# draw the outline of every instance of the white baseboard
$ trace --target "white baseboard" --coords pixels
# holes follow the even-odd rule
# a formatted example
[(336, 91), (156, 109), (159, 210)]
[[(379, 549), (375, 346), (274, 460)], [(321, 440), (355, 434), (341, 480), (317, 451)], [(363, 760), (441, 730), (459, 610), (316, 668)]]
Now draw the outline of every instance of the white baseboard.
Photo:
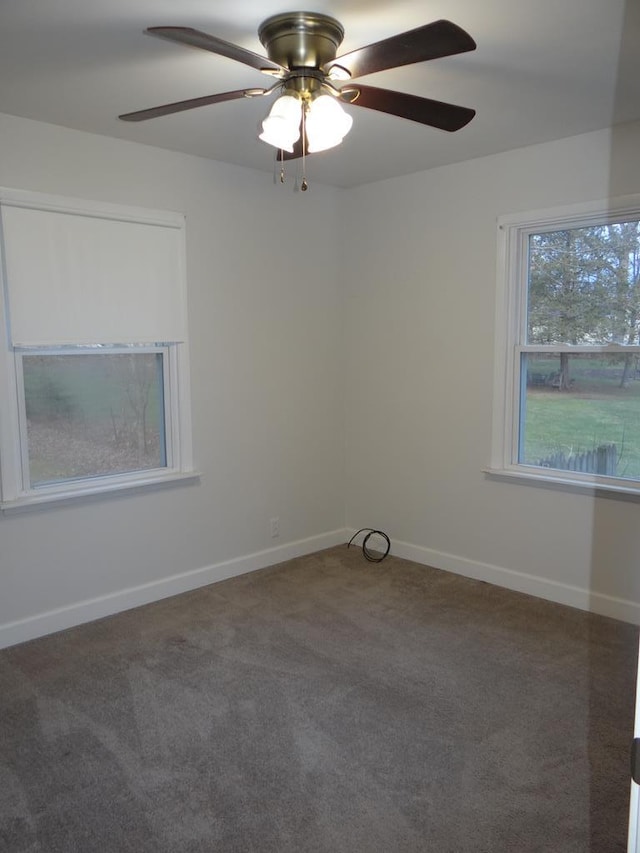
[[(4, 648), (210, 584), (347, 542), (356, 531), (347, 529), (339, 529), (166, 578), (149, 583), (0, 625), (0, 648)], [(390, 554), (422, 564), (562, 604), (635, 624), (640, 624), (640, 604), (536, 576), (515, 571), (400, 541), (392, 540)]]
[[(464, 576), (562, 604), (634, 624), (640, 624), (640, 603), (622, 599), (548, 579), (499, 567), (408, 543), (392, 540), (390, 553), (396, 556)], [(355, 529), (347, 533), (349, 537), (355, 533)]]
[(88, 600), (77, 602), (68, 606), (0, 625), (0, 649), (165, 598), (314, 552), (344, 543), (348, 540), (346, 528), (337, 530), (282, 545), (194, 570), (178, 574), (145, 584)]

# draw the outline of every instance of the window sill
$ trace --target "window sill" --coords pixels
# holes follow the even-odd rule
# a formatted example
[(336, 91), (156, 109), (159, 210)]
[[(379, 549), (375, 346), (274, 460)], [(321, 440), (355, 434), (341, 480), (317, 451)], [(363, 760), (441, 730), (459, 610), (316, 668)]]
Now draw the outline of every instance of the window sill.
[(0, 502), (0, 510), (4, 514), (40, 509), (55, 505), (65, 505), (75, 502), (82, 502), (121, 495), (147, 492), (152, 489), (158, 489), (181, 485), (199, 481), (201, 474), (197, 471), (170, 473), (146, 477), (139, 477), (133, 480), (97, 484), (91, 483), (78, 484), (63, 490), (41, 490), (9, 500)]
[(543, 473), (535, 469), (528, 471), (521, 468), (505, 469), (487, 468), (482, 471), (491, 479), (531, 486), (558, 490), (597, 497), (604, 497), (636, 502), (640, 502), (640, 484), (636, 485), (625, 485), (611, 481), (601, 482), (591, 479), (568, 476), (560, 474), (559, 476)]

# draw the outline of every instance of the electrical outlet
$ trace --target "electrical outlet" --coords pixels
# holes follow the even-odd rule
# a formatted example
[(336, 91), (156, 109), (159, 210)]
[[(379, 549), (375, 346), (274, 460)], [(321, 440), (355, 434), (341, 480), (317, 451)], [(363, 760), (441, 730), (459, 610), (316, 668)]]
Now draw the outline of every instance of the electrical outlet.
[(270, 524), (271, 538), (279, 538), (279, 517), (275, 517), (270, 519)]

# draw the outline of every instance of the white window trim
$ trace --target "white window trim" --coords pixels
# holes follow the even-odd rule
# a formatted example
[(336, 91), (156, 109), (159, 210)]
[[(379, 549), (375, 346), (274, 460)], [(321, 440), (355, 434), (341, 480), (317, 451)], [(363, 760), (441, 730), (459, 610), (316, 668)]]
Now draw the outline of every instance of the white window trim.
[[(164, 355), (163, 367), (165, 399), (166, 467), (94, 477), (32, 487), (25, 480), (25, 463), (28, 467), (24, 415), (24, 390), (21, 378), (21, 350), (12, 346), (10, 336), (10, 319), (7, 315), (6, 274), (3, 263), (0, 273), (0, 402), (0, 511), (4, 513), (74, 500), (81, 500), (198, 480), (201, 474), (193, 468), (191, 410), (188, 345), (186, 341), (159, 343)], [(66, 210), (83, 215), (107, 216), (123, 220), (164, 223), (182, 220), (183, 240), (181, 281), (176, 284), (186, 300), (186, 286), (184, 252), (184, 217), (174, 213), (127, 207), (0, 188), (0, 199), (45, 209)]]
[[(520, 352), (539, 351), (548, 347), (523, 345), (523, 325), (526, 321), (523, 302), (527, 293), (527, 267), (528, 239), (530, 234), (611, 222), (625, 218), (640, 219), (640, 194), (617, 198), (498, 217), (497, 276), (495, 327), (494, 388), (491, 463), (483, 472), (494, 478), (524, 484), (562, 489), (575, 492), (640, 500), (640, 482), (522, 465), (517, 462), (520, 388)], [(564, 351), (640, 352), (640, 347), (575, 347), (552, 345), (547, 348), (554, 352)]]

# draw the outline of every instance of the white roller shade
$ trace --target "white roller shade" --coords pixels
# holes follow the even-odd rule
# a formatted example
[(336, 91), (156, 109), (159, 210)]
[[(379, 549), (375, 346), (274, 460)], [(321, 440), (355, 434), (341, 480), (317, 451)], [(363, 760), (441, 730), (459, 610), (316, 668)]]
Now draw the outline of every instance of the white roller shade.
[(156, 221), (127, 216), (126, 208), (120, 216), (114, 208), (104, 215), (99, 207), (79, 211), (71, 208), (26, 206), (1, 199), (2, 241), (12, 343), (16, 346), (37, 346), (73, 344), (183, 341), (186, 336), (186, 311), (184, 269), (184, 221), (182, 216), (167, 214)]

